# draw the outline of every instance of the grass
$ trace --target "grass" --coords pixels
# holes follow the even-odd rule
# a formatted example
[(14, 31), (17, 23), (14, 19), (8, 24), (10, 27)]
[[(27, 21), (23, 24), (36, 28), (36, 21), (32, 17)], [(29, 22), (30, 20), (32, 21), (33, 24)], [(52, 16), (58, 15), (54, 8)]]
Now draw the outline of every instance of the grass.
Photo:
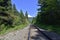
[(4, 28), (0, 33), (0, 35), (4, 35), (10, 32), (22, 29), (28, 25), (29, 24), (22, 24), (20, 25), (13, 27), (15, 28), (10, 28), (8, 29)]
[(37, 24), (40, 28), (50, 31), (60, 34), (60, 25), (47, 25), (41, 24)]

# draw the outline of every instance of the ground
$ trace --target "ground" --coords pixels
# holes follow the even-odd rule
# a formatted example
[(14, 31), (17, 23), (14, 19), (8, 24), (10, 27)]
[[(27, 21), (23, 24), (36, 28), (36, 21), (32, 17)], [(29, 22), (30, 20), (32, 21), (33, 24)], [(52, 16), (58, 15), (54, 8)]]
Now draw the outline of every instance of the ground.
[(27, 36), (28, 32), (29, 26), (27, 26), (27, 27), (21, 30), (18, 30), (7, 34), (3, 36), (0, 36), (0, 39), (3, 40), (27, 40), (28, 36), (28, 34)]
[(0, 40), (50, 40), (40, 32), (41, 31), (48, 35), (52, 40), (60, 40), (60, 36), (55, 33), (51, 32), (49, 32), (45, 30), (38, 28), (41, 30), (39, 31), (38, 29), (33, 26), (29, 26), (31, 25), (28, 26), (23, 29), (22, 29), (15, 31), (9, 33), (3, 36), (0, 36)]

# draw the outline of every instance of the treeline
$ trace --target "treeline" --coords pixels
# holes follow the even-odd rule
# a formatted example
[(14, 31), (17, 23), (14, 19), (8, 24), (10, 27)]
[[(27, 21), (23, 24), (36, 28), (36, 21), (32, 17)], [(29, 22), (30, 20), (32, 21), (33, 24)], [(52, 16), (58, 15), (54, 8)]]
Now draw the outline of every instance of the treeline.
[(27, 22), (28, 20), (28, 16), (27, 11), (25, 16), (22, 10), (20, 10), (20, 12), (18, 12), (14, 3), (12, 6), (11, 1), (12, 0), (0, 0), (0, 31), (1, 31), (5, 28), (7, 27), (7, 29), (13, 27), (17, 26), (18, 25), (25, 24), (29, 23)]
[(42, 22), (42, 24), (55, 25), (60, 25), (60, 0), (38, 0), (38, 6), (41, 8), (38, 8), (38, 13), (36, 18), (35, 21), (36, 24), (41, 24)]

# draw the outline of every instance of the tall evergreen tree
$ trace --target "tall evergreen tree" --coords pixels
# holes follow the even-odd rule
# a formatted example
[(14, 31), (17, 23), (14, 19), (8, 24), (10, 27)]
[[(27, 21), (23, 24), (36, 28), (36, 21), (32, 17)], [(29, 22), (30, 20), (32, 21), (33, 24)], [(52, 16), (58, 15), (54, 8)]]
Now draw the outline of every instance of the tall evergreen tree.
[(20, 10), (20, 11), (21, 23), (25, 24), (23, 23), (25, 23), (25, 18), (24, 14), (22, 10)]
[(37, 17), (36, 21), (37, 19), (38, 21), (37, 22), (41, 23), (50, 24), (60, 24), (60, 5), (59, 4), (60, 0), (58, 3), (58, 0), (40, 0), (38, 1), (39, 5), (38, 6), (42, 7), (38, 9), (39, 11)]
[(4, 29), (6, 26), (7, 29), (11, 27), (14, 27), (16, 25), (25, 24), (26, 22), (25, 17), (22, 10), (21, 9), (20, 14), (17, 10), (15, 4), (13, 5), (11, 4), (11, 0), (0, 0), (0, 31)]
[(25, 16), (28, 20), (28, 12), (26, 10)]
[(20, 15), (16, 8), (15, 4), (13, 4), (13, 8), (12, 8), (14, 15), (20, 16), (18, 15)]

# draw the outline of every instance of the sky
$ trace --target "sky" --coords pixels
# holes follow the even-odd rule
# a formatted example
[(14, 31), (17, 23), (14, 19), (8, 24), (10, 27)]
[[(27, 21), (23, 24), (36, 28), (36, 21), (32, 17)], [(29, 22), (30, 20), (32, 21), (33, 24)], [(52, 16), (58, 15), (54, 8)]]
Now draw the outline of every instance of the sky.
[(33, 17), (35, 17), (37, 14), (37, 9), (38, 1), (36, 0), (12, 0), (12, 4), (15, 4), (16, 5), (16, 9), (19, 11), (22, 10), (25, 14), (26, 10), (28, 12), (28, 16)]

